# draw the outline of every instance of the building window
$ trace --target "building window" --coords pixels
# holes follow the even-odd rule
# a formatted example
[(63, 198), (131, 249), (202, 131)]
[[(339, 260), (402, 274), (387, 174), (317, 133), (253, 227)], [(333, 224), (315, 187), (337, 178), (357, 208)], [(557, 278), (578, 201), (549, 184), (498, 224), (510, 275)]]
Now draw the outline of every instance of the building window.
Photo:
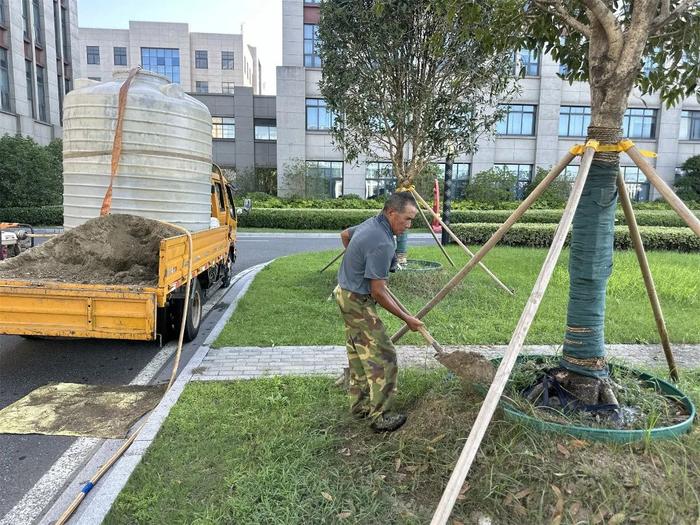
[(62, 37), (63, 53), (63, 57), (66, 61), (70, 61), (70, 43), (68, 29), (68, 11), (62, 7), (61, 10), (62, 17), (61, 18), (61, 29)]
[(469, 183), (470, 175), (470, 163), (453, 163), (452, 180), (452, 199), (464, 199), (465, 197), (466, 189)]
[(29, 41), (30, 37), (30, 18), (29, 11), (28, 0), (22, 0), (22, 7), (23, 29), (23, 36), (26, 41)]
[(89, 80), (98, 81), (96, 82), (101, 82), (101, 77), (97, 77), (92, 76), (88, 77)]
[(179, 49), (175, 48), (141, 48), (141, 55), (142, 65), (146, 70), (166, 76), (172, 83), (180, 83), (180, 70)]
[(222, 51), (221, 54), (222, 65), (221, 66), (222, 70), (234, 70), (234, 51)]
[(331, 130), (335, 120), (335, 115), (332, 111), (328, 110), (324, 99), (308, 98), (306, 100), (306, 130)]
[(632, 201), (649, 201), (649, 184), (643, 172), (636, 166), (624, 166), (619, 168), (623, 176), (627, 190)]
[(583, 137), (587, 137), (587, 129), (590, 124), (591, 114), (591, 107), (561, 106), (560, 110), (559, 125), (559, 136)]
[(11, 111), (10, 100), (10, 79), (9, 74), (8, 53), (6, 49), (0, 47), (0, 109), (7, 111)]
[(99, 65), (100, 61), (99, 46), (87, 46), (87, 63), (92, 64)]
[(39, 120), (44, 122), (48, 122), (47, 103), (47, 91), (45, 69), (42, 67), (37, 65), (36, 69), (37, 83), (37, 100)]
[(682, 111), (680, 134), (680, 139), (685, 140), (700, 140), (700, 111)]
[(515, 191), (515, 195), (517, 199), (523, 199), (526, 187), (531, 182), (532, 176), (532, 165), (528, 164), (495, 164), (496, 169), (505, 169), (509, 171), (517, 177)]
[(235, 118), (231, 117), (212, 117), (212, 138), (217, 139), (235, 139)]
[(536, 106), (532, 105), (507, 105), (507, 113), (503, 119), (497, 125), (497, 133), (503, 135), (519, 135), (530, 136), (535, 134), (535, 110)]
[[(60, 17), (60, 3), (55, 1), (54, 1), (53, 5), (54, 31), (55, 40), (56, 58), (61, 59), (61, 49)], [(0, 12), (2, 9), (3, 0), (0, 0)]]
[(304, 24), (304, 66), (318, 68), (322, 67), (321, 59), (318, 53), (318, 46), (319, 42), (318, 35), (318, 25), (314, 24)]
[(4, 0), (0, 0), (0, 26), (6, 27), (7, 25), (7, 16), (5, 10), (4, 4)]
[(335, 161), (306, 161), (305, 194), (308, 197), (321, 198), (336, 198), (342, 195), (343, 169), (343, 162)]
[(365, 180), (366, 184), (366, 193), (365, 198), (371, 198), (387, 196), (394, 192), (396, 185), (396, 180), (393, 174), (393, 165), (389, 162), (371, 162), (367, 164)]
[(195, 69), (208, 69), (208, 50), (195, 50)]
[(656, 134), (656, 109), (630, 108), (625, 111), (623, 122), (623, 132), (624, 136), (630, 138), (653, 139)]
[(516, 74), (523, 73), (524, 76), (528, 77), (539, 76), (539, 58), (537, 52), (533, 50), (521, 49), (516, 55)]
[(33, 67), (32, 62), (25, 60), (26, 83), (27, 91), (27, 98), (29, 105), (31, 109), (31, 114), (32, 118), (36, 118), (36, 110), (34, 102), (34, 90)]
[(72, 88), (71, 81), (70, 79), (65, 79), (64, 83), (65, 85), (65, 92), (66, 94), (70, 92)]
[(196, 81), (196, 93), (205, 94), (209, 92), (208, 85), (208, 81)]
[(230, 94), (233, 95), (234, 93), (234, 82), (222, 82), (222, 93), (226, 94)]
[(255, 119), (254, 123), (255, 133), (255, 140), (266, 140), (273, 141), (277, 139), (276, 120), (272, 119)]
[(34, 43), (38, 45), (43, 45), (43, 34), (41, 20), (41, 11), (40, 7), (39, 0), (33, 0), (33, 7), (34, 39)]
[(127, 64), (127, 56), (126, 47), (113, 47), (114, 61), (114, 65), (117, 66), (117, 65), (126, 66)]
[(307, 4), (317, 5), (320, 4), (320, 0), (304, 0), (304, 3)]

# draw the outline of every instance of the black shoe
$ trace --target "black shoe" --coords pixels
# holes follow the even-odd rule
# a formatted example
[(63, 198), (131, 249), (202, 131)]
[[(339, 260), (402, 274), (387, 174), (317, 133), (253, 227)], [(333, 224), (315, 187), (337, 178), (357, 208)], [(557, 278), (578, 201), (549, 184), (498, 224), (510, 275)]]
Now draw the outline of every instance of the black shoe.
[(392, 432), (398, 429), (406, 422), (407, 418), (406, 414), (396, 413), (384, 413), (375, 419), (370, 426), (375, 432)]

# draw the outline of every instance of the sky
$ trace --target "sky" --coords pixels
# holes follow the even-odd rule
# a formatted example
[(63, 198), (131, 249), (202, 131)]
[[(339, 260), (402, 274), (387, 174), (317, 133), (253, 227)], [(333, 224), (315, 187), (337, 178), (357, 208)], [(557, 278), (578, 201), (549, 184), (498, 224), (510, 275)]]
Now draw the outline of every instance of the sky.
[(140, 21), (171, 22), (188, 23), (190, 32), (230, 33), (235, 34), (240, 33), (242, 24), (246, 43), (257, 48), (262, 67), (263, 94), (275, 94), (276, 67), (282, 63), (282, 0), (200, 0), (196, 2), (180, 0), (123, 0), (115, 1), (93, 0), (78, 0), (78, 27), (128, 29), (129, 20)]

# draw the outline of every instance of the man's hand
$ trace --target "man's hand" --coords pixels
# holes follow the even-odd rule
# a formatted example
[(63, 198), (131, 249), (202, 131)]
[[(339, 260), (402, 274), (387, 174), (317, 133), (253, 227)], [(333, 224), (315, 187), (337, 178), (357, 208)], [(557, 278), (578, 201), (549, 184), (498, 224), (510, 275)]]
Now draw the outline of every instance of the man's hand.
[(424, 324), (421, 320), (416, 317), (412, 316), (408, 316), (405, 320), (404, 318), (405, 323), (406, 323), (410, 330), (414, 331), (418, 331), (419, 329), (420, 328), (424, 326)]

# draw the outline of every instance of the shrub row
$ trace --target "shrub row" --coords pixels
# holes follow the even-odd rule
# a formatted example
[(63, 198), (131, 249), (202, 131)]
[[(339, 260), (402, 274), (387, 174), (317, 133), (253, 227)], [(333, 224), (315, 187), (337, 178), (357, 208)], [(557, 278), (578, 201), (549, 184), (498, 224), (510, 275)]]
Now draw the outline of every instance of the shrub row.
[[(451, 217), (451, 223), (503, 223), (512, 214), (512, 210), (464, 210), (452, 212)], [(637, 222), (640, 226), (654, 226), (681, 227), (686, 225), (674, 210), (636, 210), (635, 215)], [(528, 210), (518, 222), (525, 223), (559, 223), (564, 210)], [(626, 224), (624, 213), (619, 209), (616, 213), (616, 224)]]
[[(639, 228), (645, 248), (652, 250), (673, 250), (685, 252), (700, 251), (700, 239), (688, 228), (643, 226)], [(500, 243), (504, 245), (515, 246), (540, 247), (549, 247), (552, 242), (556, 228), (556, 224), (515, 224), (506, 234)], [(493, 235), (500, 225), (493, 223), (473, 223), (471, 224), (454, 224), (452, 229), (465, 244), (483, 245)], [(615, 226), (615, 249), (632, 249), (632, 243), (627, 226)], [(569, 245), (570, 233), (565, 244)]]
[(54, 226), (63, 224), (63, 206), (57, 205), (55, 206), (27, 207), (0, 208), (0, 221), (5, 222), (16, 222), (29, 224), (33, 226)]

